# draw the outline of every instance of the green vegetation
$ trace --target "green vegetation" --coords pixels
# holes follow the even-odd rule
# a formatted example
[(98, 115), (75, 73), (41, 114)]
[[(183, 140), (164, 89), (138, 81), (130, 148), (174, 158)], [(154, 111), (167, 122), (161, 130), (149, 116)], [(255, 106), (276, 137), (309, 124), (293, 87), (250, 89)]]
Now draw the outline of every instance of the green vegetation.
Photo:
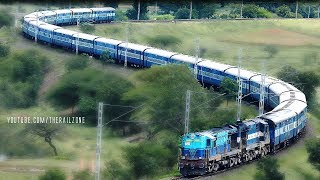
[(126, 156), (128, 160), (129, 163), (132, 164), (133, 168), (133, 173), (136, 178), (147, 177), (151, 175), (151, 176), (162, 170), (163, 170), (163, 168), (168, 166), (169, 155), (169, 151), (161, 146), (154, 143), (142, 143), (137, 146), (134, 147), (130, 147), (126, 149)]
[(39, 177), (39, 180), (66, 180), (66, 176), (64, 172), (62, 170), (55, 168), (57, 169), (50, 169), (45, 172), (45, 174)]
[(9, 108), (24, 108), (32, 106), (36, 104), (36, 100), (38, 92), (45, 74), (48, 69), (48, 62), (47, 58), (37, 51), (33, 50), (27, 50), (29, 51), (17, 52), (11, 55), (11, 56), (0, 62), (0, 72), (1, 76), (0, 81), (0, 96), (3, 100), (1, 106)]
[(149, 18), (152, 20), (173, 20), (175, 17), (173, 15), (169, 14), (165, 14), (161, 15), (154, 15)]
[(113, 161), (106, 162), (106, 166), (104, 171), (103, 172), (103, 177), (106, 179), (114, 179), (125, 180), (129, 180), (133, 179), (132, 173), (130, 168), (126, 167), (123, 165), (122, 165), (117, 161), (111, 160)]
[(181, 42), (182, 41), (178, 38), (172, 35), (157, 35), (159, 36), (147, 37), (146, 36), (148, 43), (152, 46), (159, 46), (161, 48), (165, 48), (171, 46), (169, 47), (174, 47), (180, 44)]
[(227, 107), (228, 105), (228, 101), (233, 99), (233, 101), (236, 97), (238, 90), (238, 86), (237, 82), (229, 78), (225, 78), (221, 83), (221, 85), (219, 91), (222, 93), (226, 94), (227, 100)]
[(12, 26), (14, 22), (14, 17), (10, 14), (8, 10), (1, 8), (0, 11), (0, 28), (4, 26)]
[(272, 13), (271, 13), (265, 9), (255, 5), (251, 4), (247, 5), (246, 4), (243, 8), (243, 17), (246, 18), (270, 18), (272, 17)]
[(254, 178), (256, 180), (284, 180), (285, 178), (284, 174), (278, 171), (279, 167), (279, 163), (278, 163), (277, 159), (268, 157), (262, 159), (257, 163), (257, 167), (258, 171), (255, 175)]
[(82, 56), (76, 56), (72, 58), (68, 61), (66, 63), (66, 69), (69, 71), (76, 70), (80, 70), (84, 69), (89, 66), (88, 65), (89, 58), (86, 56), (80, 55)]
[(117, 62), (113, 59), (112, 58), (110, 55), (110, 52), (108, 51), (104, 51), (100, 57), (100, 61), (101, 60), (106, 63), (114, 63)]
[(87, 169), (85, 170), (84, 170), (76, 172), (73, 173), (73, 179), (76, 180), (93, 180), (94, 178), (93, 174)]
[(179, 8), (175, 15), (175, 19), (189, 19), (190, 10), (187, 8), (181, 8), (180, 10)]
[(310, 139), (306, 144), (307, 150), (309, 154), (309, 155), (308, 159), (311, 164), (314, 165), (320, 172), (320, 139), (318, 138), (313, 138), (315, 139)]
[[(139, 20), (145, 20), (149, 19), (148, 14), (148, 4), (146, 2), (138, 0), (134, 0), (133, 3), (132, 8), (128, 9), (126, 13), (127, 17), (132, 20), (136, 20), (138, 17), (138, 9), (140, 9), (139, 14)], [(137, 7), (140, 5), (140, 8)]]
[(84, 33), (90, 34), (94, 32), (95, 30), (95, 26), (93, 24), (87, 23), (80, 23), (80, 30)]
[(293, 18), (295, 17), (295, 13), (291, 12), (291, 11), (290, 7), (286, 5), (283, 5), (277, 8), (276, 9), (275, 11), (278, 16), (286, 18)]
[(290, 66), (284, 66), (278, 73), (278, 78), (282, 79), (283, 80), (292, 84), (303, 92), (306, 96), (309, 105), (313, 108), (317, 108), (316, 103), (317, 105), (317, 101), (315, 99), (316, 92), (316, 88), (320, 85), (320, 77), (319, 75), (312, 71), (307, 71), (301, 72)]
[[(96, 124), (96, 107), (98, 102), (107, 102), (111, 104), (121, 104), (120, 99), (121, 101), (122, 94), (128, 91), (131, 86), (131, 83), (124, 79), (120, 77), (110, 73), (106, 73), (90, 68), (82, 70), (75, 70), (71, 72), (64, 75), (59, 83), (48, 92), (48, 97), (49, 101), (53, 103), (56, 107), (72, 108), (72, 115), (74, 112), (74, 108), (77, 107), (77, 115), (86, 117), (87, 123), (94, 125)], [(110, 119), (118, 114), (121, 114), (121, 110), (111, 109), (104, 114), (109, 115), (105, 118)]]
[(43, 123), (39, 124), (26, 124), (26, 127), (24, 131), (28, 134), (30, 134), (36, 136), (40, 138), (43, 138), (45, 142), (49, 144), (53, 151), (55, 156), (58, 156), (57, 148), (56, 147), (53, 143), (53, 138), (54, 138), (59, 135), (61, 135), (64, 129), (64, 127), (60, 124), (56, 125), (56, 124)]
[[(183, 83), (164, 83), (176, 76), (180, 77), (183, 82), (185, 77), (192, 79), (192, 75), (188, 76), (188, 69), (184, 67), (177, 68), (179, 72), (170, 74), (164, 66), (146, 70), (151, 77), (143, 77), (143, 72), (133, 73), (132, 69), (123, 70), (112, 64), (102, 64), (98, 61), (90, 61), (85, 67), (81, 64), (69, 69), (66, 64), (77, 64), (71, 60), (72, 53), (38, 44), (32, 44), (50, 59), (50, 69), (45, 68), (45, 80), (38, 92), (37, 99), (38, 103), (29, 108), (15, 109), (0, 108), (0, 144), (7, 144), (0, 147), (0, 153), (7, 155), (10, 159), (0, 163), (0, 175), (10, 179), (35, 179), (41, 173), (21, 172), (10, 172), (2, 167), (15, 168), (26, 168), (44, 170), (58, 167), (65, 170), (68, 177), (78, 178), (78, 173), (71, 173), (80, 169), (89, 169), (94, 161), (96, 129), (92, 127), (71, 125), (66, 127), (62, 137), (58, 137), (53, 140), (59, 154), (57, 158), (52, 157), (52, 150), (44, 140), (31, 136), (26, 141), (21, 133), (24, 127), (19, 125), (11, 125), (6, 123), (6, 116), (62, 116), (72, 114), (72, 106), (64, 106), (60, 105), (51, 107), (52, 100), (48, 101), (45, 97), (54, 89), (64, 83), (80, 83), (81, 89), (74, 94), (85, 96), (80, 107), (80, 101), (74, 106), (73, 113), (88, 112), (94, 116), (96, 104), (102, 96), (108, 102), (138, 106), (146, 103), (141, 110), (120, 119), (148, 122), (130, 127), (131, 133), (140, 132), (146, 133), (139, 144), (123, 138), (113, 137), (119, 135), (126, 135), (129, 124), (113, 122), (104, 129), (102, 161), (106, 161), (104, 179), (130, 179), (134, 175), (138, 176), (140, 167), (145, 169), (149, 175), (141, 178), (151, 178), (158, 179), (165, 174), (177, 174), (176, 166), (179, 141), (179, 132), (182, 126), (181, 115), (184, 111), (185, 92), (179, 92), (173, 87), (177, 84), (184, 87)], [(131, 25), (130, 34), (130, 41), (162, 48), (177, 52), (194, 55), (194, 39), (200, 36), (201, 57), (235, 65), (238, 50), (240, 46), (244, 49), (243, 68), (260, 71), (260, 59), (267, 59), (266, 68), (269, 75), (276, 75), (280, 67), (289, 64), (302, 72), (308, 70), (316, 72), (320, 66), (318, 62), (319, 34), (319, 25), (315, 21), (291, 20), (268, 20), (266, 21), (221, 21), (206, 23), (199, 23), (135, 24)], [(227, 105), (226, 96), (219, 98), (217, 93), (201, 89), (194, 81), (185, 88), (193, 87), (196, 92), (214, 93), (209, 95), (192, 94), (193, 107), (200, 107), (191, 110), (191, 125), (192, 131), (208, 128), (235, 121), (236, 107), (233, 102)], [(285, 154), (279, 154), (280, 171), (285, 173), (286, 178), (294, 179), (317, 179), (320, 175), (307, 160), (308, 156), (306, 147), (298, 145), (288, 149)], [(28, 49), (32, 42), (15, 34), (15, 42), (6, 37), (12, 37), (11, 29), (2, 28), (0, 32), (0, 39), (9, 42), (12, 52), (0, 61), (9, 63), (15, 49)], [(111, 25), (98, 25), (93, 34), (109, 37), (122, 40), (125, 33), (123, 23)], [(227, 172), (216, 179), (252, 179), (256, 172), (254, 163), (243, 167), (238, 171)], [(319, 120), (315, 114), (310, 114), (309, 122), (315, 136), (320, 134)], [(242, 119), (256, 117), (256, 107), (244, 105)], [(202, 111), (202, 107), (211, 114), (196, 122), (193, 116)], [(167, 110), (172, 116), (172, 121), (179, 120), (175, 125), (179, 131), (165, 123), (170, 121), (170, 117), (161, 117)], [(111, 90), (122, 91), (115, 101), (108, 99), (108, 95), (115, 92)], [(126, 156), (128, 151), (135, 148), (144, 153), (136, 154), (132, 157)], [(128, 164), (129, 161), (142, 155), (146, 161)], [(153, 122), (163, 122), (157, 120), (159, 115), (164, 121), (164, 127), (154, 126)], [(107, 108), (106, 113), (117, 111), (122, 115), (122, 110)], [(131, 85), (118, 87), (119, 81), (124, 81)], [(203, 105), (196, 100), (202, 98), (210, 102)], [(28, 13), (33, 10), (31, 6), (23, 6)], [(158, 168), (156, 171), (150, 171), (148, 164)], [(87, 177), (88, 172), (79, 172), (79, 176)], [(165, 105), (170, 107), (177, 106), (171, 110), (164, 109)], [(105, 118), (105, 121), (114, 118), (117, 114)], [(94, 84), (101, 82), (103, 87), (99, 88)], [(221, 13), (221, 9), (214, 9), (215, 14)], [(131, 93), (140, 96), (128, 98)], [(166, 158), (160, 159), (158, 154), (162, 154)], [(225, 10), (229, 8), (229, 4), (224, 4)], [(163, 14), (163, 9), (159, 9), (159, 14)], [(145, 91), (149, 97), (142, 96)], [(171, 91), (179, 96), (170, 95)], [(159, 101), (157, 96), (164, 96)], [(91, 118), (93, 125), (96, 118)], [(155, 80), (159, 85), (151, 83)], [(151, 90), (159, 93), (146, 92)], [(171, 41), (171, 36), (177, 39)], [(13, 69), (16, 65), (10, 63)], [(150, 150), (146, 147), (156, 147)], [(202, 16), (198, 10), (198, 17)], [(144, 107), (151, 105), (150, 109)], [(195, 2), (194, 8), (198, 9)], [(225, 14), (230, 14), (229, 9)], [(169, 35), (169, 40), (164, 38)], [(139, 93), (139, 88), (144, 91)], [(73, 29), (78, 27), (67, 27)], [(115, 169), (109, 167), (120, 167)]]
[(3, 43), (0, 43), (0, 58), (2, 58), (8, 56), (10, 52), (10, 46), (7, 45)]

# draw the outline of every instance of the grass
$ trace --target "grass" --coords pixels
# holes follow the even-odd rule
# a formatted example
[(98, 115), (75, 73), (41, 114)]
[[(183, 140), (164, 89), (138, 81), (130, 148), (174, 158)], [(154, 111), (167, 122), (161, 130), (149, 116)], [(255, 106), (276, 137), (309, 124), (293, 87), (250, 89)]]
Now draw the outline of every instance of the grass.
[[(191, 55), (195, 55), (195, 41), (198, 37), (200, 41), (201, 57), (233, 65), (237, 65), (238, 48), (243, 48), (242, 65), (244, 68), (257, 71), (261, 70), (260, 61), (265, 60), (267, 73), (274, 76), (281, 66), (288, 64), (303, 70), (318, 70), (320, 67), (320, 61), (315, 61), (307, 64), (304, 60), (305, 56), (314, 53), (319, 57), (318, 49), (320, 44), (320, 39), (319, 35), (320, 31), (319, 25), (316, 20), (291, 20), (284, 19), (282, 20), (258, 20), (236, 21), (235, 20), (223, 21), (203, 22), (199, 23), (195, 22), (159, 23), (133, 23), (129, 24), (129, 41), (146, 45), (153, 45), (150, 41), (150, 37), (165, 36), (169, 36), (173, 35), (181, 41), (179, 44), (170, 44), (163, 48), (172, 51)], [(125, 24), (121, 23), (119, 24), (102, 24), (96, 25), (95, 35), (121, 40), (125, 40)], [(273, 46), (279, 51), (271, 58), (269, 58), (269, 53), (263, 50), (267, 46)], [(80, 30), (75, 26), (71, 26), (67, 29)], [(160, 44), (159, 48), (164, 47)]]
[[(129, 41), (141, 44), (149, 45), (154, 37), (170, 35), (174, 35), (180, 42), (179, 44), (171, 43), (164, 47), (159, 46), (171, 51), (194, 55), (196, 38), (200, 38), (201, 57), (206, 58), (233, 65), (237, 64), (238, 49), (243, 48), (242, 67), (260, 72), (260, 60), (266, 60), (266, 70), (269, 75), (275, 75), (281, 66), (288, 64), (302, 70), (313, 70), (317, 72), (320, 67), (319, 57), (320, 33), (319, 23), (315, 20), (267, 20), (259, 21), (250, 20), (248, 21), (216, 21), (208, 23), (150, 23), (142, 24), (138, 23), (130, 24), (130, 33)], [(71, 125), (66, 127), (64, 138), (60, 138), (55, 142), (60, 153), (59, 159), (51, 158), (28, 158), (20, 159), (14, 158), (0, 163), (0, 179), (35, 179), (47, 168), (57, 166), (64, 169), (70, 178), (72, 171), (92, 167), (92, 161), (95, 157), (95, 128)], [(6, 110), (0, 108), (0, 123), (6, 123), (6, 116), (55, 116), (61, 114), (46, 102), (45, 94), (61, 77), (65, 73), (64, 64), (74, 53), (34, 43), (16, 34), (9, 29), (0, 29), (0, 40), (11, 43), (13, 51), (27, 49), (31, 47), (39, 49), (51, 60), (51, 69), (44, 81), (46, 86), (41, 88), (38, 106), (26, 109)], [(276, 156), (279, 160), (281, 171), (285, 173), (287, 179), (313, 179), (319, 177), (319, 173), (307, 162), (307, 153), (303, 141)], [(123, 139), (107, 137), (103, 139), (103, 149), (102, 160), (106, 161), (115, 158), (119, 161), (123, 161), (121, 148), (130, 144)], [(102, 24), (97, 26), (94, 34), (120, 40), (125, 40), (125, 24)], [(254, 163), (217, 176), (216, 179), (252, 179), (256, 169)], [(131, 78), (130, 75), (136, 70), (124, 69), (111, 65), (104, 66), (94, 61), (90, 61), (90, 66)], [(320, 136), (320, 124), (318, 119), (310, 115), (309, 122), (316, 136)], [(268, 53), (263, 50), (268, 45), (274, 46), (279, 52), (270, 58)], [(23, 5), (24, 12), (31, 12), (40, 6)], [(305, 55), (316, 54), (317, 59), (310, 61), (305, 61)], [(74, 25), (67, 29), (78, 29)], [(12, 169), (16, 167), (23, 170)], [(44, 147), (48, 145), (43, 142)], [(320, 92), (317, 97), (320, 99)]]

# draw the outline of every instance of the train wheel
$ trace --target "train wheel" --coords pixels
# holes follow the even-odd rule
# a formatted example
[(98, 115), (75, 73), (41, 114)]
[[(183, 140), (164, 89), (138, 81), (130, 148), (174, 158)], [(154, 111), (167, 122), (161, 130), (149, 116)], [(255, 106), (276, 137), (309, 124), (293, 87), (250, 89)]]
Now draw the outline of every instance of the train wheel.
[(213, 169), (214, 171), (218, 171), (219, 167), (219, 164), (218, 163), (214, 163), (213, 165)]

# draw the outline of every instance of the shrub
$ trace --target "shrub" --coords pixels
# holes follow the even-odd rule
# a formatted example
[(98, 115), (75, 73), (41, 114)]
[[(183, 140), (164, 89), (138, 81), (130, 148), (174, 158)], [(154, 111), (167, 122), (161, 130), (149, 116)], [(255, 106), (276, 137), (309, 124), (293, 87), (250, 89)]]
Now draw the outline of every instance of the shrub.
[(94, 178), (94, 177), (90, 171), (88, 170), (81, 170), (83, 171), (74, 172), (73, 175), (73, 179), (76, 180), (93, 180)]
[(279, 165), (277, 159), (268, 157), (270, 158), (263, 158), (257, 162), (257, 168), (258, 170), (254, 177), (255, 180), (264, 180), (268, 179), (273, 180), (281, 180), (285, 179), (285, 175), (277, 170), (279, 169)]
[(10, 51), (10, 47), (7, 45), (3, 43), (0, 43), (0, 58), (3, 57), (5, 57), (9, 55)]
[(174, 20), (175, 17), (173, 15), (169, 14), (164, 14), (162, 15), (156, 15), (151, 17), (151, 19), (156, 20)]
[(55, 168), (51, 169), (50, 169), (45, 172), (46, 173), (42, 175), (38, 178), (41, 180), (66, 180), (66, 175), (62, 170)]
[(310, 163), (314, 165), (319, 171), (320, 169), (320, 140), (319, 138), (316, 138), (308, 140), (306, 144), (307, 150), (309, 154), (309, 155), (308, 159)]
[(80, 70), (85, 69), (88, 65), (88, 61), (89, 61), (88, 57), (84, 56), (80, 55), (82, 56), (76, 56), (72, 58), (68, 61), (67, 61), (65, 66), (68, 71), (75, 70)]
[(115, 60), (111, 58), (109, 51), (104, 51), (100, 57), (101, 60), (107, 63), (115, 63)]
[(147, 39), (148, 43), (152, 46), (163, 48), (167, 47), (168, 46), (175, 45), (181, 43), (181, 41), (178, 37), (171, 35), (156, 35), (158, 36), (150, 37)]
[(165, 167), (167, 167), (169, 154), (170, 154), (169, 150), (160, 145), (154, 143), (146, 142), (147, 143), (142, 143), (136, 146), (131, 147), (127, 147), (125, 150), (125, 155), (128, 162), (132, 165), (132, 169), (134, 174), (136, 178), (139, 178), (145, 176), (153, 176), (155, 175)]
[(10, 15), (9, 11), (4, 9), (0, 9), (0, 28), (4, 26), (12, 26), (14, 21), (14, 17), (11, 15)]
[(95, 30), (95, 26), (93, 24), (87, 23), (81, 23), (80, 26), (80, 30), (84, 33), (90, 34), (94, 32)]

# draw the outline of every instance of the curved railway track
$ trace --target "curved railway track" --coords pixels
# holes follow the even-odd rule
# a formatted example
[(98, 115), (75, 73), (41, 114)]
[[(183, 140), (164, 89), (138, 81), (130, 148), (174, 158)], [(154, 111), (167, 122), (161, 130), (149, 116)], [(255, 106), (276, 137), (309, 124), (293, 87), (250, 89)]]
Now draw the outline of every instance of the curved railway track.
[[(307, 105), (305, 95), (295, 87), (287, 83), (271, 77), (264, 77), (260, 74), (242, 69), (238, 71), (237, 67), (197, 58), (141, 45), (123, 42), (119, 41), (63, 29), (59, 25), (63, 25), (74, 24), (91, 19), (96, 23), (113, 21), (114, 15), (114, 9), (110, 8), (84, 8), (78, 9), (36, 12), (25, 16), (23, 22), (23, 33), (29, 38), (70, 49), (77, 52), (82, 52), (96, 56), (100, 56), (103, 52), (107, 50), (111, 57), (122, 63), (126, 60), (129, 64), (140, 67), (150, 67), (156, 65), (164, 65), (172, 63), (185, 64), (194, 71), (199, 82), (204, 86), (219, 86), (223, 79), (226, 77), (237, 80), (238, 74), (243, 82), (243, 95), (249, 95), (254, 99), (259, 99), (258, 95), (250, 95), (259, 93), (258, 89), (263, 87), (268, 94), (265, 103), (274, 109), (252, 120), (244, 121), (237, 129), (234, 124), (223, 128), (224, 134), (220, 134), (219, 137), (226, 136), (225, 133), (239, 131), (239, 147), (232, 150), (236, 153), (233, 155), (226, 153), (226, 149), (219, 155), (217, 162), (214, 156), (214, 161), (208, 161), (208, 171), (217, 170), (216, 172), (208, 173), (205, 177), (222, 173), (230, 169), (234, 169), (246, 163), (240, 163), (240, 162), (249, 161), (267, 153), (274, 153), (286, 147), (290, 144), (296, 142), (297, 138), (304, 132), (307, 120), (306, 114), (307, 110)], [(251, 128), (251, 125), (256, 130), (253, 134), (247, 134), (246, 141), (263, 137), (263, 141), (259, 141), (258, 145), (243, 148), (242, 141), (242, 128)], [(160, 22), (166, 23), (171, 22), (186, 22), (194, 21), (204, 22), (213, 20), (186, 20), (164, 21), (149, 21), (128, 21), (141, 23)], [(204, 132), (199, 135), (214, 138), (213, 130)], [(258, 124), (265, 128), (263, 132), (258, 128)], [(180, 167), (181, 168), (188, 168), (188, 162)], [(190, 166), (194, 169), (194, 164), (190, 161)], [(250, 19), (237, 19), (240, 20), (252, 20)], [(270, 132), (265, 129), (270, 127)], [(231, 168), (221, 168), (230, 166)]]

